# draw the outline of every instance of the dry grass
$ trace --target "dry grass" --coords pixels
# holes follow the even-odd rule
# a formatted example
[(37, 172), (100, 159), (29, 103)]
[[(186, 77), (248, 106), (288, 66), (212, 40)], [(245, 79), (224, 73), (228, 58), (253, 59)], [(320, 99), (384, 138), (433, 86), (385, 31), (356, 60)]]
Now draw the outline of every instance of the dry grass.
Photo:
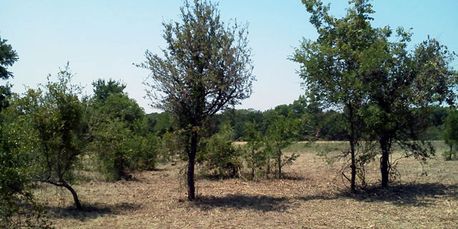
[[(241, 179), (215, 180), (197, 179), (199, 198), (195, 203), (184, 201), (186, 192), (183, 179), (179, 172), (182, 165), (163, 165), (156, 171), (138, 173), (134, 174), (135, 180), (110, 183), (100, 181), (83, 183), (76, 186), (81, 199), (88, 209), (83, 213), (71, 209), (72, 202), (67, 192), (50, 187), (37, 191), (37, 195), (46, 205), (50, 213), (50, 219), (57, 228), (302, 228), (458, 228), (458, 161), (444, 161), (439, 157), (430, 161), (425, 167), (408, 158), (400, 162), (401, 181), (388, 190), (371, 189), (365, 193), (352, 195), (345, 192), (346, 188), (338, 172), (340, 164), (327, 164), (324, 159), (309, 151), (317, 151), (312, 147), (297, 147), (290, 150), (302, 150), (301, 156), (293, 165), (285, 169), (288, 178), (256, 181), (245, 181)], [(373, 182), (377, 182), (377, 169), (375, 164), (369, 168), (370, 175), (374, 176)], [(426, 170), (427, 176), (421, 175)]]

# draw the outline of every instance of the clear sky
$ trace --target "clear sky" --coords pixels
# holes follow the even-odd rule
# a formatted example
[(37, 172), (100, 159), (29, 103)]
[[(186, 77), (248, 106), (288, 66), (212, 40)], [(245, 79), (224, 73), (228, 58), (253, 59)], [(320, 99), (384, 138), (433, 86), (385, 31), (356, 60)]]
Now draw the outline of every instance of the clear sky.
[[(90, 94), (92, 90), (91, 82), (99, 78), (119, 80), (127, 84), (127, 93), (139, 102), (147, 112), (153, 111), (145, 97), (145, 87), (142, 83), (149, 73), (132, 65), (143, 61), (146, 48), (156, 53), (164, 46), (161, 22), (178, 19), (181, 0), (38, 0), (0, 0), (0, 36), (8, 41), (18, 53), (20, 59), (11, 69), (16, 77), (10, 81), (14, 86), (12, 91), (23, 92), (26, 86), (35, 87), (40, 83), (46, 83), (46, 75), (55, 73), (69, 61), (72, 72), (76, 73), (74, 81), (85, 87), (86, 93)], [(248, 25), (250, 45), (253, 55), (254, 73), (257, 78), (252, 96), (243, 102), (238, 108), (252, 108), (262, 110), (272, 108), (277, 105), (290, 103), (304, 93), (304, 89), (300, 86), (301, 80), (297, 73), (299, 66), (287, 59), (303, 38), (316, 39), (316, 33), (308, 20), (308, 15), (300, 0), (219, 0), (219, 6), (222, 17), (227, 21), (231, 18)], [(452, 50), (458, 52), (458, 0), (379, 0), (372, 2), (376, 11), (374, 25), (383, 26), (413, 28), (413, 43), (418, 43), (430, 36), (436, 38)], [(323, 1), (331, 4), (331, 12), (338, 17), (344, 15), (347, 1), (343, 0), (327, 1)], [(453, 67), (458, 70), (458, 61), (453, 61)]]

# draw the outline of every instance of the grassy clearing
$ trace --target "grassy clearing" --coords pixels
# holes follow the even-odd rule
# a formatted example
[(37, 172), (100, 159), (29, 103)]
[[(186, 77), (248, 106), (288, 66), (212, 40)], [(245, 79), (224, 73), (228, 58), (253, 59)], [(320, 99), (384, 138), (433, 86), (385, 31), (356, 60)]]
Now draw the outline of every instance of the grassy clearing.
[[(305, 141), (301, 142), (298, 142), (288, 147), (285, 151), (299, 153), (304, 152), (308, 152), (315, 153), (319, 155), (324, 155), (328, 154), (339, 153), (343, 151), (348, 149), (349, 143), (345, 141), (318, 141), (310, 142)], [(431, 141), (432, 144), (436, 151), (436, 156), (441, 156), (444, 151), (448, 150), (448, 146), (446, 145), (444, 141)], [(399, 147), (394, 146), (395, 150), (399, 150)]]
[[(285, 168), (288, 179), (274, 179), (255, 182), (238, 179), (217, 180), (199, 179), (197, 183), (199, 200), (191, 204), (184, 200), (186, 191), (184, 177), (180, 172), (185, 164), (164, 165), (155, 171), (136, 173), (134, 181), (123, 181), (112, 183), (100, 181), (82, 182), (76, 187), (84, 204), (89, 207), (87, 212), (77, 212), (71, 209), (71, 198), (67, 192), (47, 186), (36, 194), (49, 210), (51, 220), (57, 228), (222, 228), (240, 227), (245, 228), (344, 228), (351, 227), (374, 228), (458, 228), (458, 161), (444, 161), (440, 155), (423, 165), (410, 158), (401, 160), (398, 167), (401, 174), (400, 181), (388, 190), (371, 189), (366, 193), (353, 195), (346, 193), (346, 185), (338, 174), (341, 162), (329, 163), (316, 153), (327, 150), (336, 151), (346, 147), (344, 142), (316, 142), (311, 144), (303, 143), (294, 144), (286, 151), (302, 153), (294, 164)], [(373, 162), (368, 168), (371, 184), (377, 184), (378, 180), (377, 162)]]

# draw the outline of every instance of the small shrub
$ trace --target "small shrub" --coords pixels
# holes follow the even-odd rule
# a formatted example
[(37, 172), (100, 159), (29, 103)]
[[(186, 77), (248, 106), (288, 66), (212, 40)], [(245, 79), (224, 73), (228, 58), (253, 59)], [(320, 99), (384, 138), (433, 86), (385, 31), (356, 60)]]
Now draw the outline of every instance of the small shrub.
[(221, 177), (237, 177), (240, 175), (240, 171), (242, 167), (242, 163), (241, 159), (242, 153), (242, 149), (238, 147), (233, 146), (232, 141), (233, 129), (228, 125), (224, 124), (219, 132), (214, 135), (203, 142), (203, 151), (199, 160), (203, 165), (207, 174), (212, 176)]
[(135, 170), (151, 170), (155, 168), (157, 159), (157, 154), (159, 142), (158, 138), (155, 135), (151, 134), (146, 136), (142, 136), (134, 135), (130, 140), (131, 152), (128, 159), (129, 161), (129, 165), (130, 169)]
[(179, 157), (184, 160), (185, 160), (185, 156), (183, 153), (184, 151), (182, 145), (183, 145), (181, 141), (180, 140), (180, 135), (173, 132), (167, 132), (163, 134), (163, 135), (160, 139), (157, 146), (158, 146), (158, 153), (157, 157), (159, 161), (164, 163), (166, 162), (173, 161), (175, 157)]
[(443, 154), (444, 160), (448, 161), (452, 160), (456, 160), (457, 158), (456, 151), (452, 150), (447, 150), (449, 151), (445, 150), (447, 151), (443, 151), (442, 156)]

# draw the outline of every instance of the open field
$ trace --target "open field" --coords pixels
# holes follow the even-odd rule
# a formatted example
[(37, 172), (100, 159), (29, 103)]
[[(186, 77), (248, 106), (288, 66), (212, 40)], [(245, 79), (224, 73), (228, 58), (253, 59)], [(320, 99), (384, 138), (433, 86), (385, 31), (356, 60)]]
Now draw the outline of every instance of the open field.
[[(346, 187), (338, 173), (341, 166), (339, 162), (330, 165), (319, 150), (337, 151), (345, 146), (341, 142), (312, 144), (298, 143), (289, 148), (290, 152), (300, 152), (300, 156), (294, 164), (285, 168), (286, 178), (255, 181), (246, 181), (242, 179), (212, 180), (202, 178), (197, 180), (199, 200), (193, 203), (184, 201), (186, 191), (183, 176), (179, 174), (184, 164), (173, 165), (169, 164), (160, 166), (156, 171), (143, 172), (134, 174), (134, 181), (121, 181), (113, 183), (98, 181), (83, 182), (75, 186), (83, 202), (89, 209), (85, 212), (77, 212), (71, 208), (71, 197), (67, 192), (53, 187), (48, 187), (35, 193), (47, 207), (52, 223), (58, 228), (302, 228), (346, 228), (350, 227), (365, 228), (458, 228), (458, 161), (444, 161), (440, 154), (423, 166), (413, 159), (404, 159), (399, 163), (400, 181), (386, 191), (372, 189), (366, 193), (352, 195), (345, 192)], [(377, 164), (373, 163), (368, 170), (371, 184), (376, 183), (378, 178)], [(441, 143), (435, 143), (441, 151)]]

